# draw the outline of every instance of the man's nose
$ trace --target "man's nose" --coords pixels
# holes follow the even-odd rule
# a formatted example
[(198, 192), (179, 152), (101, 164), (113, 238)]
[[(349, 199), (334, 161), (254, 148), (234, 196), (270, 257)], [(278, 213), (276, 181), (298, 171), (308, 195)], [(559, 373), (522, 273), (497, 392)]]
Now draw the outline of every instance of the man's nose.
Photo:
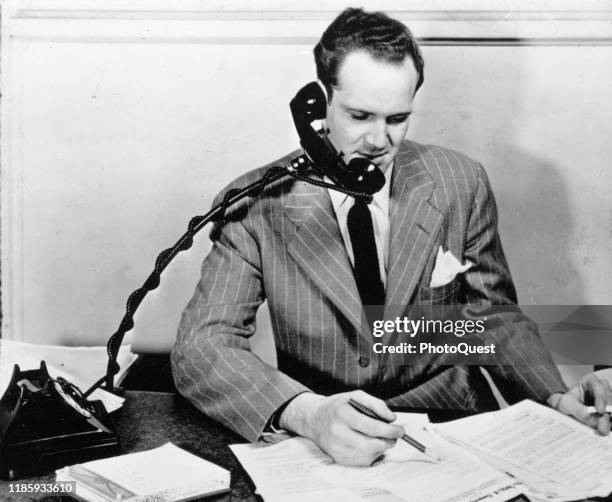
[(388, 127), (385, 121), (377, 121), (372, 123), (369, 129), (364, 138), (368, 145), (376, 149), (383, 149), (387, 145), (388, 139)]

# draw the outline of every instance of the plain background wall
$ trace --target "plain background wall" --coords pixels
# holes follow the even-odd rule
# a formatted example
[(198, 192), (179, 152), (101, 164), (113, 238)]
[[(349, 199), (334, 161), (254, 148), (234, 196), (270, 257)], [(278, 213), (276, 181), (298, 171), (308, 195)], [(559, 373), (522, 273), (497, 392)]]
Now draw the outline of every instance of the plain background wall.
[[(4, 3), (2, 15), (2, 337), (34, 342), (74, 345), (104, 343), (119, 324), (128, 294), (144, 282), (158, 253), (179, 238), (192, 215), (206, 213), (215, 194), (240, 173), (268, 162), (295, 148), (298, 143), (287, 104), (298, 88), (315, 77), (311, 50), (319, 34), (345, 3), (335, 2), (284, 5), (280, 2), (94, 1), (90, 2), (40, 1)], [(455, 148), (484, 163), (491, 179), (500, 208), (500, 229), (521, 301), (530, 304), (611, 304), (612, 190), (612, 105), (612, 8), (610, 2), (558, 2), (553, 11), (547, 3), (490, 1), (465, 2), (459, 12), (451, 1), (429, 3), (425, 12), (418, 1), (362, 2), (366, 7), (390, 10), (423, 39), (427, 78), (417, 100), (408, 138)], [(193, 292), (201, 261), (209, 247), (206, 229), (163, 275), (161, 287), (147, 297), (136, 318), (136, 345), (154, 350), (169, 346), (174, 336), (182, 308)]]

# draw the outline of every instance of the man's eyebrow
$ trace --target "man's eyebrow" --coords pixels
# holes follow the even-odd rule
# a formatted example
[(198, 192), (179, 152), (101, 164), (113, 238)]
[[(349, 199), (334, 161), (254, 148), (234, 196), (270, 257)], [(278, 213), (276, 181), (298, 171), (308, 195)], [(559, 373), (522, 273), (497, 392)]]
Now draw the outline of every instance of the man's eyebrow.
[[(365, 114), (374, 115), (374, 113), (370, 111), (345, 105), (343, 105), (343, 107), (346, 111), (354, 113), (361, 113)], [(390, 115), (387, 117), (393, 117), (405, 115), (410, 115), (414, 112), (411, 108), (410, 110), (402, 111), (397, 112)]]
[(343, 105), (344, 109), (350, 112), (361, 113), (368, 114), (372, 114), (372, 112), (362, 109), (358, 108), (350, 107), (352, 106)]

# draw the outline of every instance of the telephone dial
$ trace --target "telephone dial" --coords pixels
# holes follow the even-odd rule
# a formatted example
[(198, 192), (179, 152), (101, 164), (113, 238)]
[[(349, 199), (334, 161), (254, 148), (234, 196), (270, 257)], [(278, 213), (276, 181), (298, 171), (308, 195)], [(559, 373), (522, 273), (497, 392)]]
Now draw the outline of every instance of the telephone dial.
[(326, 115), (327, 100), (322, 86), (314, 80), (300, 89), (290, 103), (290, 107), (296, 129), (300, 138), (300, 142), (315, 169), (326, 175), (335, 185), (368, 195), (372, 195), (381, 189), (385, 183), (385, 178), (383, 172), (366, 158), (359, 157), (351, 159), (347, 165), (343, 159), (343, 153), (337, 151), (329, 140), (325, 131), (314, 130), (313, 123), (324, 119)]

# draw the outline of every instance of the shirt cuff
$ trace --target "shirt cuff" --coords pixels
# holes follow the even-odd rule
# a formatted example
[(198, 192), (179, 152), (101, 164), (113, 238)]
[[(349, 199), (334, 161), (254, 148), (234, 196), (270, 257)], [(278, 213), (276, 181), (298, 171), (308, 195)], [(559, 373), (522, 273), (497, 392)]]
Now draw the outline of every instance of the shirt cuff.
[(287, 431), (280, 426), (280, 418), (282, 414), (286, 408), (295, 398), (304, 393), (309, 391), (304, 391), (294, 396), (290, 399), (281, 405), (271, 416), (268, 420), (262, 434), (286, 433)]

